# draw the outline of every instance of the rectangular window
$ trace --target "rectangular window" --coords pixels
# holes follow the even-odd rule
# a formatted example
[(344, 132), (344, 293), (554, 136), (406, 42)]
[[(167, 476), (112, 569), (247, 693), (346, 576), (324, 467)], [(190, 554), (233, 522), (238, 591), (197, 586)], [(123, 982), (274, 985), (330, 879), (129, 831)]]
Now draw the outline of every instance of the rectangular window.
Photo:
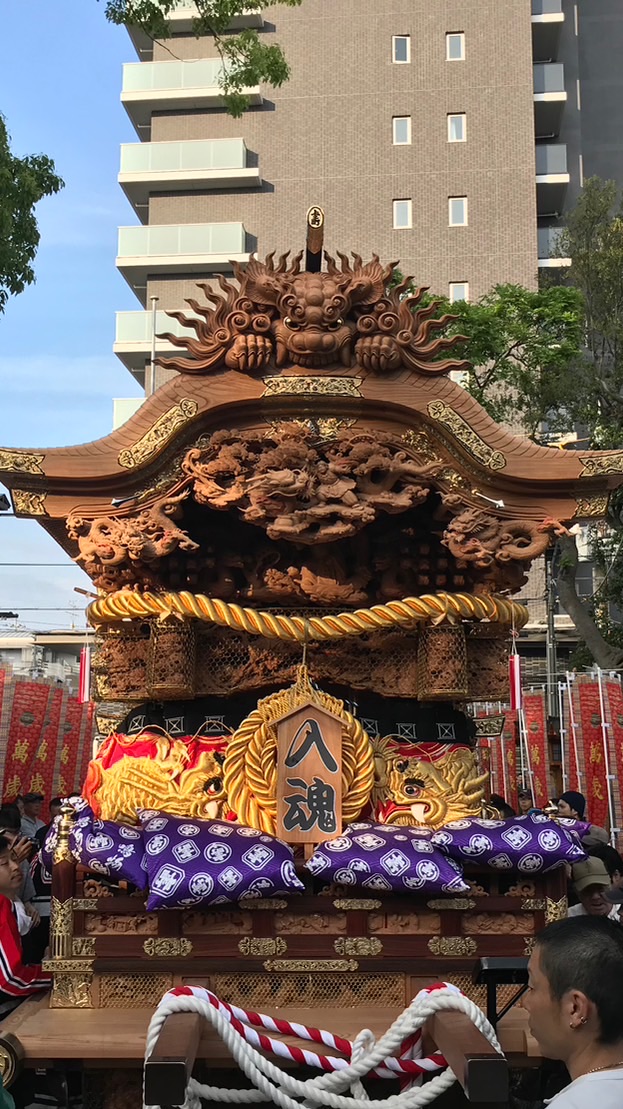
[(466, 141), (466, 115), (462, 113), (460, 114), (448, 114), (447, 119), (448, 142), (453, 143)]
[(401, 64), (408, 64), (410, 61), (410, 36), (403, 36), (392, 36), (392, 59), (394, 63)]
[(469, 299), (469, 286), (467, 282), (451, 282), (449, 285), (449, 299), (451, 303), (463, 301), (467, 302)]
[(411, 144), (411, 117), (393, 117), (392, 125), (393, 133), (393, 145), (407, 145)]
[(449, 226), (466, 226), (468, 221), (467, 214), (467, 197), (449, 197)]
[(463, 32), (446, 33), (446, 59), (449, 61), (460, 61), (465, 59), (465, 36)]
[(393, 229), (407, 229), (412, 227), (412, 203), (411, 199), (398, 199), (393, 201)]

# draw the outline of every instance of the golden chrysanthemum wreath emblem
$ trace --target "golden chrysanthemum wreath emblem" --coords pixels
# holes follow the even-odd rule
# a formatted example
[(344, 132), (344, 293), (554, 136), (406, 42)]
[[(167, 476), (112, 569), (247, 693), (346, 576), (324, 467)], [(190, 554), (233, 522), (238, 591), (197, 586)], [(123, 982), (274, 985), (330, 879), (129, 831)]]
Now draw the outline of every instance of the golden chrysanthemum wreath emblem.
[(342, 819), (346, 823), (356, 818), (369, 801), (374, 781), (374, 756), (371, 740), (359, 721), (346, 710), (342, 701), (314, 688), (309, 681), (306, 671), (303, 666), (296, 683), (259, 701), (256, 709), (245, 719), (229, 741), (223, 769), (225, 791), (229, 806), (237, 815), (238, 822), (274, 835), (276, 831), (277, 799), (277, 735), (274, 723), (297, 706), (311, 701), (327, 711), (339, 716), (343, 721), (342, 744)]

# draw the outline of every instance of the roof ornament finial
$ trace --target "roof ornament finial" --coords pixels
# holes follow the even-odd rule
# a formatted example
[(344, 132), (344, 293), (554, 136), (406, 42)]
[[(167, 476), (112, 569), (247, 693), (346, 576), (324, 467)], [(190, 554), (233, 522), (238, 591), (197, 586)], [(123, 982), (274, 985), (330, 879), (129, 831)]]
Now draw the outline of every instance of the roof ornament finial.
[(307, 229), (306, 238), (306, 248), (305, 271), (315, 273), (320, 272), (321, 268), (324, 237), (324, 209), (314, 205), (309, 208), (306, 218)]

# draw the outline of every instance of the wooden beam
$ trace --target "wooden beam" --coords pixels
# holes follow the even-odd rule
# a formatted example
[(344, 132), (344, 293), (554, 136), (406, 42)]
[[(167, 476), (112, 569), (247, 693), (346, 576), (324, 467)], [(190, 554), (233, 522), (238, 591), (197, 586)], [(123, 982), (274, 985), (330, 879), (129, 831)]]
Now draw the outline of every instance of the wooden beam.
[(464, 1013), (450, 1011), (437, 1012), (427, 1023), (426, 1029), (454, 1072), (469, 1101), (484, 1103), (506, 1103), (508, 1099), (509, 1083), (508, 1064), (504, 1056), (499, 1054)]
[(166, 1018), (151, 1056), (145, 1064), (145, 1101), (146, 1105), (177, 1106), (184, 1104), (186, 1089), (198, 1051), (202, 1028), (202, 1016), (194, 1013), (176, 1013)]

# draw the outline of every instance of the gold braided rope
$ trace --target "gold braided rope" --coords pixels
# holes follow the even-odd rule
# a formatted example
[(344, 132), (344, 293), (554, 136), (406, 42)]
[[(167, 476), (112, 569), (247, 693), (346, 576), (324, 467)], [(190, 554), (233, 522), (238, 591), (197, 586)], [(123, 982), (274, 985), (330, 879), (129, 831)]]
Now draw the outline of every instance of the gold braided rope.
[(498, 595), (477, 596), (467, 593), (439, 593), (407, 598), (339, 614), (313, 617), (288, 616), (259, 611), (189, 592), (155, 594), (120, 591), (93, 602), (87, 609), (88, 620), (95, 625), (115, 622), (125, 619), (143, 619), (156, 616), (162, 619), (172, 616), (189, 617), (265, 637), (299, 641), (338, 639), (386, 629), (395, 626), (409, 626), (426, 621), (436, 623), (445, 620), (485, 620), (511, 625), (520, 630), (530, 617), (526, 606)]
[(369, 800), (374, 782), (374, 754), (370, 738), (359, 721), (346, 711), (342, 701), (311, 687), (305, 667), (301, 667), (296, 684), (262, 699), (255, 710), (245, 719), (228, 743), (223, 770), (224, 786), (230, 808), (235, 812), (240, 823), (274, 835), (276, 831), (277, 801), (277, 736), (274, 723), (294, 708), (310, 701), (341, 718), (343, 722), (342, 755), (342, 819), (345, 824), (356, 818)]

